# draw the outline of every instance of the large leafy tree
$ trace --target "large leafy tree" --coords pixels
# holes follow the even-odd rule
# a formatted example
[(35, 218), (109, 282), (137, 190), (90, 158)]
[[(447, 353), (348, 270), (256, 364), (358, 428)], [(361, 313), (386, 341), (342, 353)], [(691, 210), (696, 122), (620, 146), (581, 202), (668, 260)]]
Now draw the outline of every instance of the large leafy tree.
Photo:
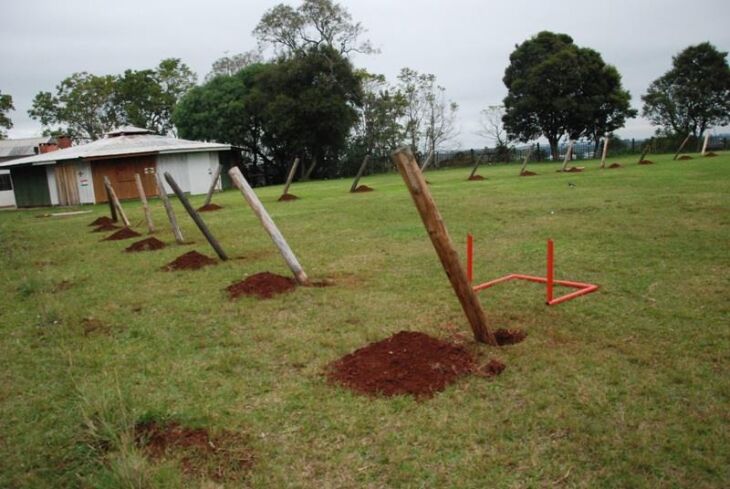
[(504, 100), (505, 114), (503, 119), (509, 138), (527, 142), (542, 135), (549, 141), (553, 158), (558, 159), (558, 142), (566, 132), (571, 139), (604, 130), (609, 123), (616, 125), (632, 115), (630, 108), (617, 102), (629, 95), (621, 87), (617, 71), (603, 61), (599, 53), (591, 49), (576, 46), (570, 36), (544, 31), (516, 47), (511, 56), (503, 80), (508, 90), (508, 95)]
[(231, 76), (251, 65), (264, 62), (260, 51), (252, 50), (242, 53), (234, 54), (230, 56), (226, 55), (214, 61), (212, 65), (211, 70), (206, 77), (206, 82), (217, 76), (224, 75)]
[(361, 156), (365, 154), (376, 155), (388, 154), (402, 142), (404, 135), (404, 130), (398, 121), (405, 115), (405, 99), (399, 91), (388, 85), (383, 75), (374, 75), (363, 70), (358, 72), (362, 82), (363, 91), (362, 106), (358, 112), (359, 116), (354, 129), (354, 136), (352, 142)]
[(601, 137), (623, 127), (627, 119), (636, 117), (638, 111), (630, 106), (631, 98), (630, 93), (622, 88), (620, 75), (615, 67), (607, 65), (602, 68), (603, 76), (591, 78), (592, 83), (596, 85), (592, 91), (594, 95), (592, 100), (593, 112), (590, 121), (586, 128), (586, 133), (594, 142), (594, 155), (598, 150)]
[(666, 134), (682, 134), (692, 133), (698, 140), (709, 127), (727, 125), (730, 121), (730, 70), (727, 60), (727, 52), (718, 51), (712, 44), (705, 42), (685, 49), (673, 58), (673, 64), (670, 70), (651, 84), (647, 92), (642, 98), (644, 104), (642, 112), (653, 124), (659, 127), (659, 132)]
[(9, 129), (13, 127), (13, 123), (7, 114), (9, 111), (14, 110), (13, 100), (11, 95), (7, 94), (3, 94), (0, 90), (0, 139), (6, 138), (6, 134), (3, 129)]

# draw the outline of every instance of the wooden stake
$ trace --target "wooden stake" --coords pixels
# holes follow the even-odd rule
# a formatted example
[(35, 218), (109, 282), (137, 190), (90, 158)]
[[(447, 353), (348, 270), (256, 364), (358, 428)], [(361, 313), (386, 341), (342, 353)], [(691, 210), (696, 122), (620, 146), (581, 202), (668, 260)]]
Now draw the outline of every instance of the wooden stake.
[(167, 214), (173, 234), (178, 244), (184, 244), (184, 238), (178, 225), (174, 211), (168, 197), (166, 190), (159, 174), (155, 172), (155, 176), (159, 195)]
[(316, 156), (313, 160), (311, 165), (307, 170), (303, 178), (303, 180), (308, 181), (310, 178), (313, 171), (317, 164), (317, 161)]
[(119, 216), (121, 217), (125, 227), (130, 227), (130, 222), (127, 217), (123, 210), (115, 192), (108, 177), (104, 176), (103, 180), (106, 188), (111, 198)]
[(115, 206), (114, 205), (113, 200), (110, 193), (108, 188), (104, 184), (105, 191), (110, 209), (110, 215), (113, 222), (118, 222), (118, 219)]
[(234, 184), (241, 192), (244, 198), (256, 215), (278, 249), (297, 281), (301, 285), (309, 285), (309, 280), (307, 276), (296, 257), (283, 236), (271, 218), (263, 205), (238, 168), (235, 167), (230, 169), (228, 173)]
[(434, 152), (431, 150), (428, 155), (426, 159), (420, 168), (421, 172), (424, 172), (431, 162), (432, 158), (433, 158)]
[(200, 216), (192, 206), (183, 192), (169, 172), (165, 172), (164, 176), (171, 188), (183, 205), (186, 210), (201, 232), (215, 251), (221, 260), (226, 261), (228, 257), (218, 242), (212, 234)]
[(643, 150), (639, 159), (638, 163), (641, 163), (644, 159), (648, 153), (649, 151), (652, 140), (653, 139), (650, 139), (645, 146)]
[(605, 168), (606, 159), (607, 155), (607, 150), (610, 138), (608, 134), (607, 133), (604, 137), (604, 141), (601, 161), (600, 168), (603, 169)]
[(483, 157), (480, 153), (479, 157), (475, 158), (474, 166), (473, 167), (469, 177), (470, 180), (476, 173)]
[(488, 326), (486, 316), (468, 280), (441, 216), (431, 196), (429, 189), (412, 153), (407, 147), (392, 153), (391, 158), (398, 168), (403, 179), (411, 195), (438, 256), (473, 330), (475, 340), (497, 346), (496, 340)]
[(219, 163), (213, 173), (210, 186), (205, 200), (203, 206), (204, 207), (208, 206), (211, 203), (213, 194), (219, 178), (222, 170), (222, 167)]
[(706, 155), (706, 151), (709, 141), (710, 133), (708, 132), (706, 132), (702, 148), (701, 155), (704, 156)]
[(292, 182), (298, 165), (300, 160), (297, 156), (292, 164), (287, 179), (282, 195), (286, 195)]
[(684, 147), (689, 140), (692, 134), (691, 131), (682, 142), (679, 147), (672, 160), (676, 160)]
[(567, 168), (568, 162), (572, 160), (572, 152), (575, 141), (576, 140), (570, 140), (567, 148), (562, 168), (561, 167), (561, 172), (565, 172)]
[(532, 147), (530, 147), (523, 161), (523, 163), (520, 170), (520, 175), (522, 175), (525, 171), (530, 157), (532, 153)]
[(357, 173), (350, 189), (351, 193), (356, 191), (359, 181), (367, 166), (370, 156), (369, 154), (366, 154), (361, 164)]
[(146, 196), (140, 175), (137, 173), (135, 173), (135, 180), (137, 188), (143, 208), (144, 213), (148, 228), (149, 234), (153, 234), (155, 232), (155, 228), (153, 223)]

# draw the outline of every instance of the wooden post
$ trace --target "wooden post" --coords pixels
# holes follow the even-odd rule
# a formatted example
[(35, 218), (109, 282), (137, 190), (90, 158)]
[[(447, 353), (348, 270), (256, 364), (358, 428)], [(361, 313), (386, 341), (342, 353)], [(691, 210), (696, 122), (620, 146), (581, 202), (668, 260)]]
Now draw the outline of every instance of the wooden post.
[(127, 217), (123, 210), (114, 190), (108, 177), (104, 176), (103, 180), (105, 186), (120, 217), (121, 217), (125, 227), (130, 227), (130, 222)]
[(171, 188), (183, 205), (188, 213), (217, 254), (221, 260), (226, 261), (228, 257), (218, 242), (213, 236), (200, 216), (192, 206), (169, 172), (165, 172), (164, 176)]
[(204, 207), (208, 206), (211, 202), (213, 194), (219, 178), (222, 170), (222, 167), (219, 163), (213, 173), (210, 186), (205, 200), (203, 206)]
[(433, 150), (431, 150), (428, 155), (426, 159), (420, 168), (421, 172), (424, 172), (431, 162), (432, 158), (433, 158), (434, 154)]
[(605, 168), (606, 159), (607, 155), (607, 150), (609, 142), (609, 136), (607, 133), (604, 137), (604, 141), (601, 161), (600, 168), (603, 169)]
[(316, 157), (314, 157), (310, 166), (307, 170), (303, 178), (303, 180), (308, 181), (310, 178), (313, 171), (317, 164), (317, 160)]
[(471, 172), (469, 176), (470, 180), (476, 173), (481, 162), (483, 155), (481, 154), (480, 153), (479, 157), (475, 158), (474, 165)]
[(290, 169), (282, 195), (286, 195), (293, 180), (297, 167), (299, 163), (299, 158), (297, 157), (292, 164), (291, 168)]
[(572, 160), (572, 153), (574, 142), (576, 141), (571, 139), (566, 150), (566, 152), (564, 160), (563, 165), (560, 171), (565, 172), (567, 168), (568, 162)]
[(366, 154), (361, 164), (350, 189), (351, 193), (356, 191), (359, 181), (367, 166), (370, 156), (369, 154)]
[(672, 160), (676, 160), (683, 149), (689, 140), (692, 134), (691, 131), (682, 142), (676, 152)]
[(412, 153), (409, 149), (404, 148), (392, 153), (391, 158), (398, 168), (403, 179), (412, 197), (437, 254), (466, 315), (471, 326), (476, 341), (483, 342), (496, 346), (496, 340), (487, 323), (487, 319), (479, 301), (468, 280), (442, 218), (431, 196), (429, 189)]
[(644, 159), (648, 153), (649, 151), (652, 140), (650, 137), (650, 140), (646, 143), (639, 159), (638, 163), (641, 163)]
[(155, 176), (158, 189), (158, 193), (162, 201), (165, 208), (172, 231), (177, 243), (180, 244), (184, 244), (184, 238), (178, 225), (174, 211), (167, 195), (167, 193), (161, 178), (159, 174), (155, 172)]
[(149, 233), (151, 234), (155, 232), (155, 228), (153, 223), (146, 196), (140, 175), (137, 173), (135, 173), (135, 180), (137, 188), (143, 208), (144, 213), (148, 228)]
[(520, 175), (522, 175), (525, 171), (530, 157), (532, 153), (532, 146), (530, 146), (526, 155), (523, 162), (522, 166), (520, 170)]
[(706, 132), (702, 148), (701, 155), (704, 156), (706, 155), (706, 151), (709, 141), (710, 133), (708, 132)]
[(110, 216), (113, 222), (117, 222), (118, 220), (116, 209), (114, 205), (113, 200), (110, 193), (108, 187), (107, 189), (106, 185), (104, 186), (108, 202), (110, 209)]
[(309, 280), (307, 276), (296, 257), (283, 236), (271, 218), (263, 205), (238, 168), (235, 167), (229, 170), (229, 174), (234, 184), (241, 192), (243, 196), (256, 215), (278, 249), (297, 281), (301, 285), (309, 285)]

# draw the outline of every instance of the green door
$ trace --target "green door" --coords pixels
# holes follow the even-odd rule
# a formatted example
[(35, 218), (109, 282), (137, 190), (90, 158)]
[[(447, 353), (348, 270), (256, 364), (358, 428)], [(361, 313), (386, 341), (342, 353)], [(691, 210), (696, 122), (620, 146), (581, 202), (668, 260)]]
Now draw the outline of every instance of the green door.
[(17, 207), (51, 206), (51, 203), (45, 167), (22, 166), (24, 167), (12, 167), (10, 170), (13, 183), (16, 203)]

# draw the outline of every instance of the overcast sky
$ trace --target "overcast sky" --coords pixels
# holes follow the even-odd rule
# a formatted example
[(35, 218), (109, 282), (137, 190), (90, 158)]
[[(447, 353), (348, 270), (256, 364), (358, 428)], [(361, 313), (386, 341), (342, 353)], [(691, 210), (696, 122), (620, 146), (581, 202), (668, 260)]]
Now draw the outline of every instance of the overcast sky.
[[(484, 146), (486, 141), (477, 135), (480, 109), (500, 103), (507, 92), (501, 80), (513, 47), (543, 29), (569, 34), (578, 45), (599, 50), (605, 61), (617, 67), (637, 109), (648, 85), (670, 68), (672, 56), (689, 45), (709, 41), (724, 52), (730, 49), (730, 0), (677, 1), (673, 0), (568, 1), (522, 0), (489, 1), (483, 0), (349, 0), (339, 2), (368, 29), (366, 36), (382, 53), (353, 58), (355, 65), (386, 76), (392, 82), (402, 66), (435, 74), (450, 98), (459, 104), (458, 124), (461, 132), (454, 146), (463, 148)], [(96, 74), (118, 74), (127, 69), (150, 69), (165, 57), (179, 57), (203, 78), (216, 58), (256, 48), (251, 32), (264, 12), (278, 2), (271, 0), (126, 0), (122, 2), (107, 0), (0, 0), (0, 91), (13, 96), (16, 110), (10, 114), (15, 125), (9, 137), (26, 137), (41, 134), (41, 126), (26, 115), (36, 92), (53, 90), (57, 83), (74, 72), (87, 71)], [(638, 117), (618, 133), (624, 137), (646, 137), (654, 132), (648, 122)]]

